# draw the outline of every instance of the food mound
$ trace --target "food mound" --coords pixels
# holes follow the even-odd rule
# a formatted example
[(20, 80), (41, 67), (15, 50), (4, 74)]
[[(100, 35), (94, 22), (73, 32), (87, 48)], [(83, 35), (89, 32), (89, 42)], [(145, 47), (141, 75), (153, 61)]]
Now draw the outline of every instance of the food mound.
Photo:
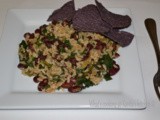
[[(53, 12), (51, 16), (48, 19), (48, 21), (52, 21), (47, 25), (45, 24), (36, 29), (34, 33), (24, 33), (24, 39), (19, 45), (19, 62), (18, 67), (24, 75), (32, 76), (34, 82), (38, 83), (38, 90), (44, 92), (53, 92), (60, 89), (68, 89), (69, 92), (75, 93), (80, 91), (91, 86), (97, 85), (104, 79), (107, 81), (112, 79), (112, 76), (116, 74), (120, 69), (119, 65), (115, 62), (115, 58), (119, 57), (119, 54), (117, 52), (120, 46), (124, 47), (130, 44), (134, 36), (130, 33), (122, 31), (117, 30), (129, 26), (131, 21), (127, 16), (122, 16), (128, 23), (125, 22), (117, 23), (118, 28), (114, 23), (114, 27), (110, 24), (102, 20), (107, 18), (101, 19), (101, 15), (105, 13), (103, 9), (101, 14), (98, 11), (102, 7), (101, 4), (96, 1), (97, 6), (93, 5), (89, 5), (83, 8), (76, 11), (74, 7), (74, 1), (70, 1), (65, 4), (59, 9)], [(86, 20), (85, 15), (90, 15), (94, 18), (96, 16), (95, 20), (91, 19)], [(109, 19), (113, 19), (112, 16), (115, 18), (116, 14), (110, 13), (111, 14)], [(118, 18), (121, 19), (120, 14)], [(99, 9), (97, 7), (99, 5)], [(85, 12), (85, 14), (81, 14)], [(88, 22), (92, 22), (89, 24)]]

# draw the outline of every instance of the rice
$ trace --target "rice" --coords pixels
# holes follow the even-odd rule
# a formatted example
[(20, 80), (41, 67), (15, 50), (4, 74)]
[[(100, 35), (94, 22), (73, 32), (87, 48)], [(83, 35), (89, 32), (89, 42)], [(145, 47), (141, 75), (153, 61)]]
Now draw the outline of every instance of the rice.
[[(117, 67), (117, 63), (113, 60), (116, 56), (119, 46), (118, 44), (107, 38), (99, 34), (90, 32), (78, 32), (74, 29), (72, 25), (65, 21), (60, 21), (55, 24), (49, 23), (51, 24), (41, 26), (33, 33), (26, 33), (24, 36), (24, 40), (20, 43), (18, 52), (19, 56), (19, 64), (18, 66), (21, 70), (24, 75), (30, 76), (34, 77), (34, 81), (38, 83), (38, 90), (44, 92), (53, 92), (58, 89), (63, 89), (64, 84), (72, 84), (68, 88), (75, 86), (79, 86), (83, 89), (94, 85), (98, 85), (104, 78), (107, 80), (111, 79), (109, 74), (109, 70)], [(73, 78), (76, 80), (72, 83)]]

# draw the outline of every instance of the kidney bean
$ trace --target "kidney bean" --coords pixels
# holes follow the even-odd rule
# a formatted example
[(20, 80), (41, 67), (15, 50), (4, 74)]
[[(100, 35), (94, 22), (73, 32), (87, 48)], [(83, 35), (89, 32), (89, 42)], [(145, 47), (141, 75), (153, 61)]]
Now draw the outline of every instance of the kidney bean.
[(44, 89), (44, 85), (43, 87), (39, 82), (38, 89), (40, 91), (42, 91)]
[(48, 84), (48, 79), (45, 79), (39, 83), (38, 86), (38, 90), (41, 91), (45, 88), (44, 87)]
[(71, 77), (70, 80), (71, 81), (69, 82), (76, 83), (77, 80), (75, 78)]
[(40, 76), (35, 76), (33, 79), (33, 80), (35, 83), (39, 83), (38, 78)]
[(86, 60), (89, 56), (89, 53), (92, 48), (93, 50), (93, 45), (89, 43), (88, 45), (87, 43), (86, 49), (87, 47), (86, 51), (87, 51), (83, 58), (82, 57), (82, 61)]
[(112, 76), (116, 74), (120, 69), (119, 65), (118, 64), (114, 64), (116, 67), (113, 66), (109, 71), (109, 74)]
[(115, 43), (114, 42), (112, 46), (114, 51), (117, 50), (117, 44)]
[(30, 39), (34, 39), (35, 35), (34, 37), (34, 33), (33, 33), (31, 34), (30, 35)]
[(72, 86), (74, 87), (69, 87), (68, 90), (69, 92), (74, 93), (80, 92), (82, 89), (82, 87), (80, 86)]
[(89, 43), (89, 45), (88, 43), (86, 47), (87, 49), (89, 52), (93, 47), (93, 45)]
[(95, 49), (101, 50), (102, 51), (106, 46), (106, 44), (98, 40), (96, 40), (97, 43)]
[(28, 48), (33, 52), (35, 52), (35, 49), (33, 48), (33, 44), (29, 42), (28, 43)]
[(78, 61), (77, 62), (76, 58), (70, 58), (69, 60), (73, 66), (76, 66), (76, 64)]
[(30, 35), (32, 35), (28, 32), (24, 34), (24, 38), (30, 38)]
[(72, 38), (76, 40), (78, 40), (78, 34), (79, 33), (75, 32), (71, 34), (70, 38)]
[(69, 21), (68, 20), (64, 20), (62, 23), (62, 27), (63, 26), (69, 25)]
[(57, 21), (53, 20), (52, 23), (54, 25), (58, 24), (57, 23)]
[(48, 48), (52, 47), (50, 46), (53, 45), (55, 41), (52, 41), (45, 37), (42, 39), (42, 40)]
[(82, 61), (86, 60), (89, 56), (89, 52), (87, 52), (82, 59)]
[(40, 54), (38, 57), (40, 60), (45, 60), (47, 57), (47, 55)]
[(43, 83), (46, 84), (48, 83), (48, 79), (43, 79)]
[(119, 57), (120, 55), (117, 53), (116, 52), (114, 58), (113, 56), (114, 59)]
[(41, 30), (40, 29), (36, 29), (35, 32), (36, 33), (37, 33), (41, 34)]
[(58, 43), (57, 49), (58, 47), (58, 49), (66, 47), (65, 46), (65, 44), (61, 41), (57, 39)]
[(45, 24), (41, 26), (40, 25), (40, 30), (46, 29), (47, 25)]
[(73, 83), (71, 82), (65, 82), (60, 86), (63, 88), (68, 88), (73, 86)]
[(27, 65), (20, 63), (19, 63), (17, 67), (21, 69), (24, 69), (28, 67)]
[(93, 38), (90, 36), (87, 37), (89, 40)]

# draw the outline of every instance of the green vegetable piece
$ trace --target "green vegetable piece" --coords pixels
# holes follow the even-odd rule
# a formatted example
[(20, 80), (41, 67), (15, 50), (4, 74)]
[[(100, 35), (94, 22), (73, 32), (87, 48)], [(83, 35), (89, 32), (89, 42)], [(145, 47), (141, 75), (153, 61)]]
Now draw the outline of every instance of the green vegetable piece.
[(28, 46), (24, 40), (21, 40), (23, 41), (19, 44), (20, 48), (21, 46), (25, 49), (27, 49)]
[(69, 40), (65, 40), (64, 43), (70, 50), (72, 47), (72, 46)]
[(75, 58), (76, 53), (72, 52), (71, 52), (70, 56), (67, 58), (70, 59)]
[(87, 50), (85, 49), (84, 51), (79, 54), (83, 55), (87, 54)]
[(60, 53), (64, 53), (65, 52), (65, 48), (64, 47), (60, 47), (59, 50)]
[(102, 64), (100, 65), (105, 64), (108, 69), (111, 69), (113, 67), (113, 63), (114, 63), (113, 59), (107, 54), (108, 55), (103, 55), (102, 58), (99, 59), (99, 64)]
[(43, 36), (44, 35), (47, 33), (47, 29), (43, 29), (42, 32)]
[(37, 38), (37, 40), (35, 44), (39, 47), (40, 46), (43, 44), (42, 40), (39, 38)]
[(39, 67), (39, 69), (44, 69), (45, 67), (40, 64)]
[(32, 57), (27, 61), (26, 62), (29, 67), (34, 67), (33, 62), (34, 64), (35, 58), (36, 57)]
[(81, 69), (77, 68), (76, 71), (77, 75), (83, 72), (84, 70), (85, 69)]
[(84, 88), (86, 88), (94, 85), (95, 84), (84, 76), (80, 77), (77, 79), (77, 84), (80, 85), (84, 85)]
[(59, 90), (61, 89), (61, 86), (60, 86), (56, 89)]
[(54, 34), (48, 34), (47, 38), (51, 41), (55, 40), (55, 38)]
[(44, 89), (45, 88), (46, 89), (50, 88), (50, 85), (49, 84), (45, 85)]
[(105, 74), (107, 75), (104, 75), (104, 79), (107, 81), (112, 80), (111, 76), (109, 74)]
[(43, 63), (49, 68), (53, 67), (51, 66), (53, 65), (45, 61)]
[(61, 80), (59, 75), (55, 75), (52, 77), (52, 81), (55, 82), (60, 82)]

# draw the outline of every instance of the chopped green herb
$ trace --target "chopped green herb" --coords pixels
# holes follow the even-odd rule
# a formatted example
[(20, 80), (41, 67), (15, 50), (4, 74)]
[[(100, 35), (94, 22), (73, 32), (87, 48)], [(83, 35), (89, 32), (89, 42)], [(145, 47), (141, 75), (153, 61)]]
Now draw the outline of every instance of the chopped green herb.
[(70, 59), (75, 58), (76, 53), (72, 52), (71, 52), (70, 56), (67, 58)]
[(84, 88), (86, 88), (94, 85), (95, 84), (84, 76), (80, 77), (77, 79), (77, 84), (80, 85), (84, 85)]
[(77, 68), (76, 70), (77, 76), (80, 72), (81, 74), (84, 70), (85, 69), (81, 69)]
[(108, 69), (111, 69), (113, 67), (113, 63), (114, 63), (113, 59), (107, 54), (108, 55), (103, 55), (102, 58), (100, 58), (98, 62), (100, 63), (98, 64), (102, 64), (100, 65), (105, 64)]
[(35, 44), (39, 47), (43, 44), (42, 40), (39, 38), (37, 38), (37, 40)]
[(51, 66), (53, 65), (47, 62), (48, 61), (43, 61), (44, 64), (49, 68), (53, 67)]
[(55, 75), (52, 77), (52, 81), (55, 82), (60, 82), (61, 80), (59, 75)]
[(65, 48), (64, 47), (60, 47), (59, 50), (60, 53), (64, 53), (65, 52)]
[(83, 55), (87, 54), (87, 50), (85, 49), (86, 50), (82, 50), (84, 51), (79, 54)]
[(42, 35), (43, 33), (44, 35), (47, 33), (47, 29), (43, 29), (42, 31)]
[(61, 86), (60, 86), (56, 89), (59, 90), (61, 89)]
[(46, 89), (50, 88), (50, 85), (49, 84), (45, 85), (44, 89), (45, 88)]
[(21, 46), (25, 49), (27, 49), (28, 46), (24, 40), (21, 40), (23, 41), (19, 44), (20, 48)]
[(65, 40), (64, 43), (70, 50), (72, 47), (72, 46), (69, 40)]
[(61, 75), (65, 74), (65, 71), (63, 67), (61, 67), (62, 72)]
[(39, 69), (44, 69), (45, 67), (40, 64), (39, 67)]
[(47, 39), (51, 41), (55, 40), (55, 38), (54, 34), (48, 34), (47, 38), (49, 38)]
[(26, 61), (27, 65), (27, 66), (32, 67), (34, 66), (35, 57), (30, 57), (30, 59)]
[(104, 75), (104, 79), (107, 81), (112, 80), (111, 76), (109, 74), (105, 74), (107, 75)]

